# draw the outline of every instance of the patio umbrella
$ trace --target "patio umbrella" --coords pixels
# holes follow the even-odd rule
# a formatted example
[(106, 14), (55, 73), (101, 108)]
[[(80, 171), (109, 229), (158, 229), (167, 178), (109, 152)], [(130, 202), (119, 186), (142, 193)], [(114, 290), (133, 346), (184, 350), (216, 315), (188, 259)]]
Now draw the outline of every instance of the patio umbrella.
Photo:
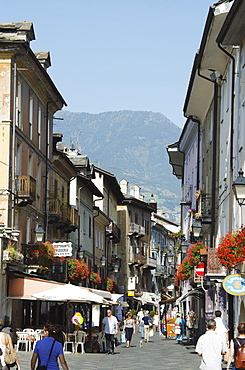
[(93, 293), (88, 289), (84, 288), (68, 283), (69, 284), (60, 285), (55, 288), (47, 290), (37, 293), (33, 294), (32, 296), (39, 300), (67, 302), (66, 309), (66, 338), (68, 338), (68, 302), (82, 302), (100, 304), (108, 304), (108, 301), (101, 296), (97, 294)]

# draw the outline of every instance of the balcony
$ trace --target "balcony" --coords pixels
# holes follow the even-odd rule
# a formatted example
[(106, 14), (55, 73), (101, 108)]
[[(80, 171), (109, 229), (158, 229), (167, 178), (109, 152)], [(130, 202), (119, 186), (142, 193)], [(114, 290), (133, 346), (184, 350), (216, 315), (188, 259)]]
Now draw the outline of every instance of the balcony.
[(182, 184), (182, 193), (181, 204), (184, 205), (190, 205), (192, 202), (193, 189), (193, 185), (188, 184), (184, 184), (183, 186)]
[(120, 241), (121, 236), (121, 232), (118, 226), (113, 222), (111, 222), (109, 226), (106, 229), (106, 236), (107, 236), (115, 243), (119, 243)]
[(147, 265), (150, 267), (148, 268), (155, 269), (157, 265), (157, 263), (156, 258), (148, 257), (147, 260)]
[(16, 185), (17, 205), (20, 207), (24, 207), (34, 202), (36, 198), (36, 180), (30, 176), (26, 175), (18, 175), (16, 179)]
[[(66, 207), (66, 213), (64, 213), (62, 214), (63, 222), (61, 220), (58, 224), (63, 225), (63, 231), (67, 233), (69, 233), (76, 230), (78, 227), (78, 210), (71, 206), (72, 205), (67, 204)], [(61, 228), (61, 226), (58, 227)]]
[(134, 223), (130, 223), (129, 228), (129, 235), (138, 235), (139, 233), (139, 225)]
[(138, 237), (142, 237), (145, 236), (145, 227), (144, 227), (140, 225), (138, 225), (139, 228)]
[(49, 224), (56, 223), (61, 220), (63, 216), (62, 207), (61, 201), (57, 198), (49, 198), (48, 201), (48, 216)]

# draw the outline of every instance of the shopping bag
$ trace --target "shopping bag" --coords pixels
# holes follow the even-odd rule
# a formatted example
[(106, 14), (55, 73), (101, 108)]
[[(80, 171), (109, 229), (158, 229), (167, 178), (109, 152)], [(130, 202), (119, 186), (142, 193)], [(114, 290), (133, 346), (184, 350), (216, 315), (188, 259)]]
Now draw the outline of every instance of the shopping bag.
[(150, 337), (153, 337), (154, 335), (154, 330), (152, 329), (150, 329), (149, 334)]
[(121, 333), (120, 336), (120, 342), (122, 343), (126, 343), (126, 340), (125, 333)]

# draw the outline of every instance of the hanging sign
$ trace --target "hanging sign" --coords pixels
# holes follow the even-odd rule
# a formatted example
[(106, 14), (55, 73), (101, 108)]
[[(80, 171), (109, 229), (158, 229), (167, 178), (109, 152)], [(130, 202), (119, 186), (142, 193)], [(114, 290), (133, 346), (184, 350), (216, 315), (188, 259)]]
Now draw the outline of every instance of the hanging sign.
[(232, 295), (237, 295), (237, 296), (241, 295), (245, 295), (245, 275), (235, 274), (234, 274), (226, 277), (223, 281), (223, 287), (227, 293), (231, 294)]
[(71, 257), (72, 255), (72, 243), (70, 242), (59, 242), (55, 243), (52, 243), (55, 249), (55, 257)]

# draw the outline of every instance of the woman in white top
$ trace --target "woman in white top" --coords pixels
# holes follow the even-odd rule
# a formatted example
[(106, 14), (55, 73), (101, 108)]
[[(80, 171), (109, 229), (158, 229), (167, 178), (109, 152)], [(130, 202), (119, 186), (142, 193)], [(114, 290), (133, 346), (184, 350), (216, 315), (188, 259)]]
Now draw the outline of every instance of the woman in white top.
[(132, 337), (132, 334), (135, 334), (135, 320), (133, 318), (133, 314), (131, 313), (129, 313), (127, 318), (124, 321), (124, 325), (123, 332), (126, 332), (126, 347), (129, 348), (130, 346), (131, 341)]
[[(15, 350), (13, 346), (12, 340), (10, 335), (6, 333), (0, 332), (0, 347), (2, 351), (2, 355), (0, 357), (2, 368), (2, 370), (9, 370), (9, 368), (6, 364), (4, 360), (4, 356), (6, 347), (7, 345), (11, 350), (11, 351), (15, 352)], [(20, 365), (17, 357), (16, 363), (17, 369), (20, 370)]]
[(154, 332), (156, 332), (158, 328), (159, 324), (159, 318), (158, 311), (156, 311), (155, 315), (153, 317), (153, 324)]

